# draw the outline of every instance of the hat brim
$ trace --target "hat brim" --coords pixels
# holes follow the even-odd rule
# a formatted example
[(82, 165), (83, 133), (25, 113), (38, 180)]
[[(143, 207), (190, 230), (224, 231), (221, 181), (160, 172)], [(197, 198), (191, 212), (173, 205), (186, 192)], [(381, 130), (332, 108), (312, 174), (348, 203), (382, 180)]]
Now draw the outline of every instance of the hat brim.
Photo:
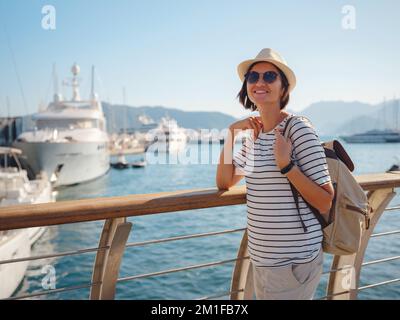
[(273, 59), (263, 58), (259, 58), (261, 59), (254, 58), (256, 59), (252, 59), (246, 60), (239, 64), (237, 68), (238, 74), (241, 81), (243, 82), (245, 78), (245, 75), (252, 64), (256, 62), (267, 62), (272, 64), (279, 68), (285, 75), (287, 77), (289, 84), (289, 93), (293, 90), (296, 85), (296, 77), (294, 73), (288, 66)]

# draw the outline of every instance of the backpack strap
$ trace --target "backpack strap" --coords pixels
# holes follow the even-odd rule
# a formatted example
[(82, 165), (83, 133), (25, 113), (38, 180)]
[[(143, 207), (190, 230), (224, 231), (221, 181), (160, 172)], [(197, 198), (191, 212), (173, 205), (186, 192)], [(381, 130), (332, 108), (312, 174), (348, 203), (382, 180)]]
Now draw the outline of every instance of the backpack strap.
[(316, 218), (319, 222), (322, 228), (323, 229), (330, 224), (330, 222), (326, 222), (325, 220), (317, 209), (312, 206), (306, 201), (303, 199), (305, 203), (309, 206), (310, 209), (313, 213)]
[[(304, 232), (307, 232), (307, 227), (306, 227), (301, 215), (299, 207), (299, 199), (298, 201), (299, 194), (297, 190), (293, 184), (289, 181), (292, 193), (296, 206), (300, 220), (301, 224), (303, 228)], [(308, 206), (313, 213), (316, 218), (319, 222), (322, 228), (324, 228), (328, 225), (317, 209), (312, 206), (304, 199), (303, 200)], [(291, 116), (287, 121), (284, 128), (283, 133), (284, 138), (288, 138), (289, 132), (288, 127), (289, 129), (289, 125), (295, 118), (299, 118), (296, 116)]]
[(300, 220), (302, 227), (305, 233), (308, 230), (304, 222), (300, 212), (299, 205), (298, 197), (298, 193), (293, 184), (289, 182), (291, 189), (293, 197), (295, 201), (296, 206)]
[[(293, 184), (289, 181), (289, 182), (294, 200), (296, 205), (297, 210), (300, 220), (304, 232), (307, 232), (307, 228), (305, 224), (301, 215), (299, 206), (298, 193)], [(292, 115), (286, 122), (283, 132), (283, 135), (287, 140), (289, 132), (288, 128), (290, 128), (289, 125), (295, 118), (298, 118), (296, 116)]]
[(289, 126), (290, 123), (296, 118), (298, 117), (294, 115), (292, 115), (287, 121), (284, 128), (282, 136), (283, 135), (286, 139), (288, 136), (289, 131), (287, 130)]

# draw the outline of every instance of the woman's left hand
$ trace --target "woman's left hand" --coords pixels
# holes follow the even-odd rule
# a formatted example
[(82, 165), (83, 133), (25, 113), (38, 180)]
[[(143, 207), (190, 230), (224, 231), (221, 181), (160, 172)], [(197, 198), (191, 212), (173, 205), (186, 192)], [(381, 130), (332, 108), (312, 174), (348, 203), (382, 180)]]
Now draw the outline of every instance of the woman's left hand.
[(290, 161), (291, 157), (292, 149), (292, 144), (290, 140), (291, 139), (286, 139), (282, 134), (282, 130), (275, 128), (274, 131), (276, 140), (275, 141), (274, 148), (274, 152), (277, 166), (281, 169), (288, 165)]

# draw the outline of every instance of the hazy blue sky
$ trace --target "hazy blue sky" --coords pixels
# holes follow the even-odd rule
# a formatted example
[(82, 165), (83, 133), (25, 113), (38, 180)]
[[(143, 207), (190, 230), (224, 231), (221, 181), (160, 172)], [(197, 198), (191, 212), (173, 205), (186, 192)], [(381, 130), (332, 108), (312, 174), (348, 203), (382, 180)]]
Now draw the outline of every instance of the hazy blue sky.
[[(374, 103), (400, 94), (400, 0), (387, 0), (339, 1), (333, 0), (239, 1), (229, 0), (191, 1), (163, 0), (143, 1), (127, 0), (74, 0), (54, 1), (0, 0), (0, 116), (6, 115), (6, 95), (10, 98), (12, 116), (36, 111), (40, 102), (46, 103), (52, 98), (51, 71), (55, 62), (60, 79), (70, 77), (70, 67), (75, 61), (81, 66), (82, 96), (88, 96), (90, 86), (90, 68), (93, 63), (98, 71), (97, 90), (102, 99), (116, 104), (123, 101), (122, 87), (126, 87), (126, 102), (131, 105), (161, 105), (186, 110), (220, 111), (236, 116), (246, 115), (235, 98), (241, 84), (236, 72), (236, 65), (243, 60), (254, 57), (262, 47), (272, 47), (284, 56), (297, 75), (298, 84), (291, 98), (290, 108), (296, 110), (303, 109), (313, 102), (324, 100), (360, 101)], [(42, 28), (42, 7), (48, 3), (56, 8), (56, 30), (49, 31)], [(356, 16), (356, 30), (342, 28), (343, 5), (354, 5)], [(26, 102), (24, 106), (10, 48), (13, 52)], [(70, 88), (63, 88), (63, 93), (70, 97)]]

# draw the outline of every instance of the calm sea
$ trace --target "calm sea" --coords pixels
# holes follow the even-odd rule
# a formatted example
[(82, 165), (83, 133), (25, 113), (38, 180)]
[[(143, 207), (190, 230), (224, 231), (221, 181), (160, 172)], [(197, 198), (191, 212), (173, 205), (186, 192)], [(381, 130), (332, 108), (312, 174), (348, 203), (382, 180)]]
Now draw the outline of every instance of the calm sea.
[[(146, 168), (121, 170), (112, 169), (103, 177), (89, 183), (65, 188), (59, 191), (57, 201), (87, 198), (106, 197), (157, 192), (215, 187), (216, 162), (219, 156), (220, 145), (204, 145), (190, 144), (188, 152), (203, 159), (209, 158), (208, 164), (149, 164)], [(208, 237), (126, 248), (119, 277), (137, 275), (209, 262), (235, 258), (242, 234), (236, 233)], [(129, 281), (118, 282), (116, 299), (194, 299), (229, 291), (233, 262), (227, 264)], [(223, 207), (162, 214), (128, 219), (134, 224), (128, 242), (133, 242), (191, 234), (224, 230), (244, 227), (246, 222), (246, 209), (245, 205)], [(16, 293), (18, 295), (42, 291), (42, 282), (46, 274), (43, 266), (49, 265), (55, 268), (56, 289), (73, 286), (90, 284), (91, 280), (92, 265), (95, 257), (94, 252), (77, 255), (36, 261), (30, 264), (25, 279)], [(33, 255), (62, 252), (97, 246), (103, 222), (89, 222), (51, 227), (33, 248)], [(400, 156), (400, 144), (347, 144), (343, 143), (356, 165), (355, 174), (385, 172), (395, 161), (395, 156)], [(399, 260), (368, 266), (362, 270), (361, 286), (384, 281), (400, 277)], [(400, 246), (396, 244), (398, 240), (398, 235), (372, 238), (366, 253), (366, 261), (400, 255)], [(359, 295), (359, 299), (400, 299), (400, 282), (362, 291)], [(385, 212), (374, 232), (380, 232), (400, 229), (400, 211)], [(89, 295), (89, 288), (41, 296), (40, 299), (87, 299)], [(316, 299), (324, 295), (328, 276), (324, 274), (317, 292)], [(329, 270), (331, 257), (325, 254), (324, 269)], [(400, 197), (396, 196), (390, 205), (400, 204)], [(141, 156), (128, 156), (129, 161), (137, 160)], [(332, 137), (321, 137), (322, 141)]]

